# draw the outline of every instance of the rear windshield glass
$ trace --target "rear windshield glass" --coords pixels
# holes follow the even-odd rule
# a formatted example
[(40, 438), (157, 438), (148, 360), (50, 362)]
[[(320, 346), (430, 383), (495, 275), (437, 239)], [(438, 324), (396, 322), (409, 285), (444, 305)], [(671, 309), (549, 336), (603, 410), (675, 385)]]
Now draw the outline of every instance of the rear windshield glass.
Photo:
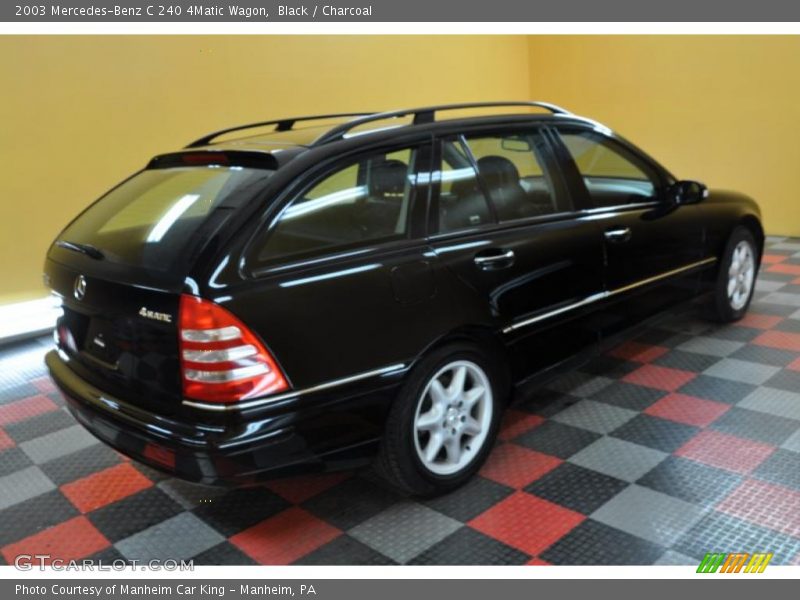
[(91, 206), (64, 230), (59, 239), (65, 242), (91, 245), (103, 253), (105, 260), (154, 270), (168, 270), (173, 260), (187, 245), (192, 237), (214, 210), (224, 204), (234, 206), (237, 199), (269, 178), (273, 171), (240, 167), (207, 166), (144, 170), (120, 185)]

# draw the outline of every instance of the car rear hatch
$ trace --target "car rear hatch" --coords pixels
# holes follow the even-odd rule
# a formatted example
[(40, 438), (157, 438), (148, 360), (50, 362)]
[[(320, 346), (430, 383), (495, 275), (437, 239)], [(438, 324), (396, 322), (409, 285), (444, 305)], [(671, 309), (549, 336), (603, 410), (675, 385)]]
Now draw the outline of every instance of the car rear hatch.
[(157, 157), (147, 168), (126, 180), (80, 214), (59, 236), (49, 250), (44, 275), (51, 289), (62, 299), (63, 312), (56, 329), (57, 345), (69, 358), (70, 366), (82, 377), (110, 395), (163, 414), (171, 414), (180, 408), (181, 386), (178, 333), (180, 294), (192, 293), (194, 285), (189, 275), (193, 265), (208, 247), (217, 247), (223, 228), (239, 208), (262, 191), (274, 168), (274, 160), (256, 161), (247, 153), (194, 152)]

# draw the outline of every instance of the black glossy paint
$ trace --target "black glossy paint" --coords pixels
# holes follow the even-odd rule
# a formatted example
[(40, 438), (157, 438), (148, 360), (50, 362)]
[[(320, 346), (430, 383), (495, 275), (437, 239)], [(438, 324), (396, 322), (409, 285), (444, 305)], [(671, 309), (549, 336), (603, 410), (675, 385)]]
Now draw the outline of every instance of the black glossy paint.
[[(80, 421), (103, 441), (142, 461), (185, 478), (210, 483), (246, 483), (299, 470), (348, 467), (367, 462), (379, 443), (387, 411), (410, 369), (428, 350), (453, 338), (474, 340), (507, 363), (514, 382), (523, 382), (672, 304), (708, 290), (717, 270), (712, 263), (604, 299), (604, 294), (720, 254), (733, 227), (744, 223), (763, 241), (758, 206), (739, 194), (713, 191), (699, 204), (677, 205), (668, 193), (675, 178), (636, 147), (582, 118), (567, 116), (504, 115), (410, 125), (308, 147), (249, 138), (248, 151), (274, 152), (275, 175), (216, 226), (209, 226), (197, 247), (170, 273), (140, 273), (52, 245), (45, 266), (47, 282), (63, 299), (65, 315), (60, 322), (74, 333), (77, 349), (62, 348), (47, 355), (48, 368)], [(275, 218), (299, 188), (360, 154), (391, 151), (411, 145), (418, 147), (418, 174), (407, 239), (364, 245), (295, 262), (259, 263), (257, 248)], [(455, 134), (506, 132), (521, 128), (538, 131), (549, 145), (550, 169), (575, 208), (572, 212), (483, 225), (470, 230), (437, 234), (433, 217), (439, 193), (438, 139)], [(219, 412), (182, 403), (176, 327), (179, 293), (196, 294), (225, 306), (262, 338), (285, 372), (294, 392), (252, 408)], [(647, 205), (596, 209), (560, 146), (556, 132), (564, 126), (596, 130), (645, 162), (660, 180), (659, 199)], [(473, 259), (511, 250), (514, 259), (483, 269)], [(139, 316), (140, 307), (174, 316), (173, 323), (156, 322)], [(330, 383), (394, 365), (394, 371), (328, 387)], [(78, 274), (87, 278), (87, 292), (80, 301), (73, 296), (73, 284)], [(610, 241), (604, 233), (617, 227), (630, 229), (630, 239)], [(191, 150), (236, 152), (237, 146), (223, 143)], [(552, 313), (549, 317), (509, 332), (509, 326)], [(105, 352), (90, 344), (97, 335), (107, 342)]]

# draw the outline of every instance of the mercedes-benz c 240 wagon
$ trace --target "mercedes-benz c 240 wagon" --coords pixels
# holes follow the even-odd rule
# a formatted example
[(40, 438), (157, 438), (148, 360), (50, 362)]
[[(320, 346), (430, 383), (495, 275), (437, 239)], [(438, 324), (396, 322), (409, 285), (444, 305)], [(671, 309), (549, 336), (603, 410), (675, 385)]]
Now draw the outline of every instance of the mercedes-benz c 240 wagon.
[(715, 319), (735, 321), (748, 309), (764, 241), (758, 206), (750, 198), (678, 179), (639, 149), (601, 125), (546, 103), (521, 102), (438, 106), (384, 113), (310, 116), (246, 125), (208, 135), (178, 151), (160, 155), (90, 206), (60, 233), (46, 257), (46, 282), (64, 302), (56, 330), (57, 348), (46, 356), (47, 366), (76, 418), (102, 441), (139, 461), (194, 482), (247, 484), (286, 474), (373, 464), (392, 484), (408, 493), (430, 495), (458, 487), (478, 469), (492, 447), (501, 414), (514, 390), (534, 384), (587, 356), (634, 325), (680, 302), (706, 294)]

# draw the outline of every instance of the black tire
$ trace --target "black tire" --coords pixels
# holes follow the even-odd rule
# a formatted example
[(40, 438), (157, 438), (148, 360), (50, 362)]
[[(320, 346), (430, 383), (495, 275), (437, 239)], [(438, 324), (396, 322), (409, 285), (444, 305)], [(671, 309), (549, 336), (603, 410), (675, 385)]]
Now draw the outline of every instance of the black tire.
[[(755, 287), (755, 282), (760, 261), (759, 250), (752, 232), (747, 227), (739, 226), (732, 233), (722, 255), (710, 310), (712, 319), (722, 323), (734, 322), (742, 318), (746, 313), (750, 305)], [(735, 302), (728, 292), (731, 266), (734, 261), (734, 252), (742, 244), (748, 244), (753, 258), (753, 267), (752, 282), (744, 301)]]
[[(478, 471), (494, 445), (502, 411), (507, 403), (508, 386), (504, 368), (489, 359), (477, 346), (465, 343), (454, 343), (434, 350), (413, 369), (394, 402), (387, 420), (386, 429), (375, 465), (377, 473), (394, 488), (408, 495), (428, 497), (448, 492), (462, 485)], [(415, 426), (418, 405), (427, 401), (422, 397), (432, 379), (443, 369), (454, 363), (464, 361), (477, 365), (485, 374), (491, 389), (491, 398), (485, 402), (491, 403), (491, 421), (479, 449), (474, 449), (474, 454), (467, 465), (452, 474), (438, 474), (427, 468), (417, 451), (418, 435)], [(469, 439), (465, 438), (465, 448), (470, 448)]]

